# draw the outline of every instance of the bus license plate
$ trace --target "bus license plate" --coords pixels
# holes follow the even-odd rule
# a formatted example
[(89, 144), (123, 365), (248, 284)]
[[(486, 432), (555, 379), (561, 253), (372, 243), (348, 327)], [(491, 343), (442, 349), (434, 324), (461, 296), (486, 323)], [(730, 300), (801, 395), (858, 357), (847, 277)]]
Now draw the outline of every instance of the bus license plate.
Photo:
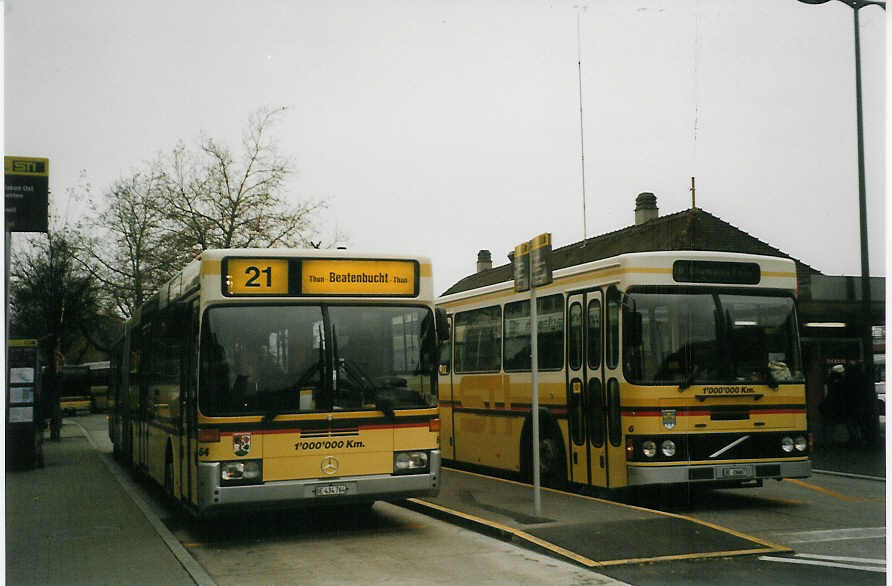
[(331, 485), (327, 485), (316, 487), (315, 492), (316, 496), (318, 497), (337, 496), (346, 494), (348, 490), (348, 486), (345, 484), (333, 484)]
[(749, 465), (732, 465), (728, 466), (723, 466), (718, 469), (717, 477), (729, 479), (741, 479), (752, 478), (754, 474), (753, 466)]

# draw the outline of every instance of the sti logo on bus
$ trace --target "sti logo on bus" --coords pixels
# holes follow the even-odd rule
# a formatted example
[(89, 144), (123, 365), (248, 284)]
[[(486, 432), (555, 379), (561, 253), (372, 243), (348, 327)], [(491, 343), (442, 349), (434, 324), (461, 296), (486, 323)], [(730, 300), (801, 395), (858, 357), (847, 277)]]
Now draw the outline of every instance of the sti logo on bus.
[(662, 412), (662, 422), (663, 426), (667, 429), (672, 429), (676, 426), (677, 416), (677, 411), (674, 409), (663, 409)]
[(233, 435), (233, 451), (236, 456), (246, 456), (250, 452), (251, 446), (251, 433), (237, 433)]

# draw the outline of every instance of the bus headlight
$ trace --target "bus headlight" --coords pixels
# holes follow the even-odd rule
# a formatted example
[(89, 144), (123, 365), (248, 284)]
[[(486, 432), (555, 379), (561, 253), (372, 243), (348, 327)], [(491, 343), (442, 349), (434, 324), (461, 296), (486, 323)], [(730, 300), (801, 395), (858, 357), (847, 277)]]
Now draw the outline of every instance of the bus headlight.
[(656, 452), (656, 446), (655, 441), (647, 440), (642, 443), (642, 451), (645, 456), (649, 458), (655, 457)]
[(676, 453), (676, 446), (674, 441), (667, 439), (662, 442), (661, 447), (661, 451), (664, 456), (668, 458), (672, 458)]
[(781, 448), (784, 452), (789, 453), (793, 451), (794, 447), (794, 442), (792, 438), (788, 436), (784, 436), (781, 440)]
[(407, 451), (405, 452), (398, 452), (394, 453), (394, 461), (393, 470), (394, 474), (406, 474), (423, 473), (429, 471), (429, 454), (425, 451)]
[(794, 441), (794, 446), (797, 451), (801, 452), (805, 452), (807, 448), (808, 444), (806, 437), (802, 436), (797, 436)]
[(223, 462), (221, 465), (221, 484), (227, 485), (242, 484), (260, 483), (262, 478), (262, 466), (260, 460), (245, 460), (241, 461)]

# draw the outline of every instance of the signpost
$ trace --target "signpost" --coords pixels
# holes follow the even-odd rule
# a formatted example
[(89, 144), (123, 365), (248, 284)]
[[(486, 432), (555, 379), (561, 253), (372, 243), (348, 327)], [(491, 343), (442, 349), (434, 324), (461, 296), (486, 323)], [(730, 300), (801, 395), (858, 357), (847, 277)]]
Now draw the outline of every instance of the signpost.
[(7, 232), (48, 232), (48, 194), (49, 160), (44, 158), (5, 156), (5, 224)]
[(534, 496), (534, 514), (539, 515), (541, 511), (540, 466), (539, 440), (540, 436), (539, 424), (538, 379), (538, 327), (537, 304), (535, 292), (537, 286), (543, 286), (552, 283), (551, 233), (544, 233), (515, 247), (514, 265), (515, 290), (519, 292), (530, 290), (531, 350), (532, 437), (532, 461)]
[[(48, 197), (49, 159), (14, 156), (5, 156), (5, 210), (4, 217), (5, 221), (4, 258), (4, 294), (8, 301), (8, 296), (11, 238), (11, 232), (48, 232)], [(5, 341), (9, 340), (9, 319), (6, 315)], [(8, 309), (8, 302), (3, 309), (5, 313)]]

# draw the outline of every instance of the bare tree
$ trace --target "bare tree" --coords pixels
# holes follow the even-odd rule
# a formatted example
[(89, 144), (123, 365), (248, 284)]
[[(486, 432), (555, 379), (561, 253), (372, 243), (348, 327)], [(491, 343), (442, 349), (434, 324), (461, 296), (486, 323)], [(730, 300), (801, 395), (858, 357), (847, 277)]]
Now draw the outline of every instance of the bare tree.
[(236, 154), (220, 141), (206, 137), (200, 139), (197, 149), (191, 150), (181, 141), (169, 153), (146, 165), (143, 169), (116, 181), (106, 192), (100, 205), (94, 204), (95, 220), (89, 231), (94, 235), (86, 248), (87, 264), (121, 315), (129, 316), (183, 266), (203, 250), (210, 248), (309, 246), (318, 238), (318, 215), (328, 206), (325, 200), (309, 199), (293, 202), (288, 198), (287, 182), (294, 169), (291, 161), (280, 153), (271, 129), (286, 109), (264, 108), (252, 115), (242, 138), (242, 150)]
[(101, 285), (107, 299), (122, 316), (129, 317), (172, 273), (172, 252), (164, 244), (166, 236), (172, 229), (166, 222), (166, 214), (159, 204), (164, 176), (159, 164), (153, 163), (145, 170), (117, 180), (104, 195), (104, 205), (92, 227), (91, 236), (85, 243), (87, 263), (93, 276)]
[(287, 181), (293, 170), (292, 162), (280, 153), (271, 130), (286, 108), (264, 108), (252, 115), (242, 139), (242, 151), (237, 156), (225, 145), (212, 138), (202, 138), (197, 153), (190, 152), (181, 144), (171, 153), (166, 166), (166, 182), (163, 199), (168, 220), (178, 228), (169, 235), (171, 246), (182, 250), (214, 248), (307, 246), (316, 234), (317, 216), (328, 205), (322, 200), (306, 200), (291, 204), (287, 199)]

